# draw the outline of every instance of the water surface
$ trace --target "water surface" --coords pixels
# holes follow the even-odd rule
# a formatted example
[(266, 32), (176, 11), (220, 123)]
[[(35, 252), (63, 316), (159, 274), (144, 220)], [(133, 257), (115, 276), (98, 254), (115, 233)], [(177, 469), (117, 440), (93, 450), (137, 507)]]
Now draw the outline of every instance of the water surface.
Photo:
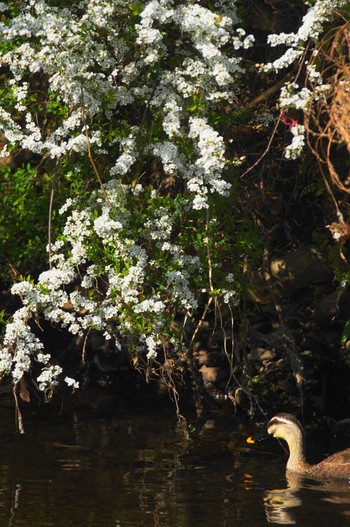
[[(185, 433), (186, 427), (178, 421), (172, 408), (148, 407), (147, 411), (136, 405), (121, 407), (111, 401), (95, 403), (91, 401), (81, 410), (41, 410), (33, 414), (24, 414), (26, 434), (22, 436), (15, 433), (13, 405), (4, 400), (0, 409), (0, 526), (29, 527), (108, 526), (123, 527), (141, 526), (168, 527), (230, 527), (257, 527), (271, 525), (327, 526), (332, 525), (339, 527), (350, 525), (350, 490), (347, 482), (318, 485), (311, 482), (287, 482), (284, 473), (285, 460), (282, 451), (267, 447), (256, 449), (246, 444), (245, 439), (250, 431), (248, 425), (243, 426), (219, 413), (191, 436)], [(195, 425), (195, 416), (188, 416), (187, 424), (192, 420)]]

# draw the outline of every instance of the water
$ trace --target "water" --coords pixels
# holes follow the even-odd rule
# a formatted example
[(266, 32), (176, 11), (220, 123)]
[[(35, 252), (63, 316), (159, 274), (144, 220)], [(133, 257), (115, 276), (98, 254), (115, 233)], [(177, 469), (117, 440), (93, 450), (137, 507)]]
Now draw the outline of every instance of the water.
[(257, 527), (271, 525), (327, 526), (334, 525), (341, 527), (350, 524), (350, 490), (347, 482), (319, 485), (308, 482), (286, 481), (284, 474), (284, 458), (281, 449), (268, 447), (256, 448), (245, 443), (245, 439), (251, 431), (219, 414), (190, 438), (185, 435), (183, 426), (177, 420), (172, 409), (129, 407), (118, 407), (115, 402), (95, 400), (76, 410), (44, 408), (35, 414), (25, 414), (26, 435), (22, 436), (16, 434), (13, 422), (13, 408), (3, 402), (0, 412), (0, 526), (27, 527), (88, 527), (92, 526), (117, 527), (151, 526), (158, 527)]

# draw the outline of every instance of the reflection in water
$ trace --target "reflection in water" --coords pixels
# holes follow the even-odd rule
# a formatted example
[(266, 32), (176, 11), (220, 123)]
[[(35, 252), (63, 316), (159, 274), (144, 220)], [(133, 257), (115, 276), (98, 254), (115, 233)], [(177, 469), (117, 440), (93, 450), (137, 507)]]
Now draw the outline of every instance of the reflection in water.
[(266, 490), (264, 494), (264, 504), (266, 515), (268, 522), (283, 525), (292, 525), (297, 523), (294, 515), (294, 509), (302, 505), (302, 500), (299, 493), (301, 482), (300, 476), (293, 474), (287, 474), (287, 481), (288, 485), (287, 488)]
[(21, 484), (16, 484), (15, 486), (13, 499), (12, 501), (12, 505), (10, 513), (9, 521), (8, 525), (10, 527), (14, 524), (16, 509), (19, 507), (21, 490), (22, 488)]
[(266, 516), (269, 523), (274, 523), (282, 525), (293, 525), (297, 523), (297, 510), (305, 505), (304, 498), (309, 499), (310, 492), (315, 493), (321, 501), (336, 504), (342, 506), (339, 512), (343, 515), (349, 517), (350, 515), (350, 481), (344, 480), (310, 481), (300, 475), (291, 473), (287, 473), (287, 488), (266, 490), (263, 497)]
[(282, 525), (292, 525), (296, 523), (296, 521), (293, 515), (293, 508), (298, 507), (302, 505), (302, 500), (297, 495), (296, 491), (287, 488), (285, 489), (275, 489), (264, 492), (264, 505), (267, 519), (269, 523), (274, 523)]

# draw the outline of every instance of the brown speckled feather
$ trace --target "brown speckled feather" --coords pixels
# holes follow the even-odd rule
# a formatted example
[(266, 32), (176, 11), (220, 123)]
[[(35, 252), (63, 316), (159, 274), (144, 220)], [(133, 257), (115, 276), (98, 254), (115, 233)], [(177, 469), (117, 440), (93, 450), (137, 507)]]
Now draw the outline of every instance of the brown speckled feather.
[(331, 477), (350, 478), (350, 449), (347, 449), (336, 453), (328, 457), (316, 465), (312, 466), (308, 473), (308, 474), (316, 476), (318, 475), (322, 477)]

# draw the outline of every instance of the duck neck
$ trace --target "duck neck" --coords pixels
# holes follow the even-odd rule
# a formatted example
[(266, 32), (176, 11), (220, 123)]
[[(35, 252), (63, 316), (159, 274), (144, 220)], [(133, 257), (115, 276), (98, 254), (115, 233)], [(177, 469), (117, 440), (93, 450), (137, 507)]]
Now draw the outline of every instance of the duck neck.
[(312, 467), (306, 461), (304, 451), (304, 445), (303, 436), (301, 430), (297, 429), (293, 435), (294, 436), (289, 437), (287, 442), (289, 449), (289, 458), (287, 464), (287, 470), (295, 472), (304, 472)]

